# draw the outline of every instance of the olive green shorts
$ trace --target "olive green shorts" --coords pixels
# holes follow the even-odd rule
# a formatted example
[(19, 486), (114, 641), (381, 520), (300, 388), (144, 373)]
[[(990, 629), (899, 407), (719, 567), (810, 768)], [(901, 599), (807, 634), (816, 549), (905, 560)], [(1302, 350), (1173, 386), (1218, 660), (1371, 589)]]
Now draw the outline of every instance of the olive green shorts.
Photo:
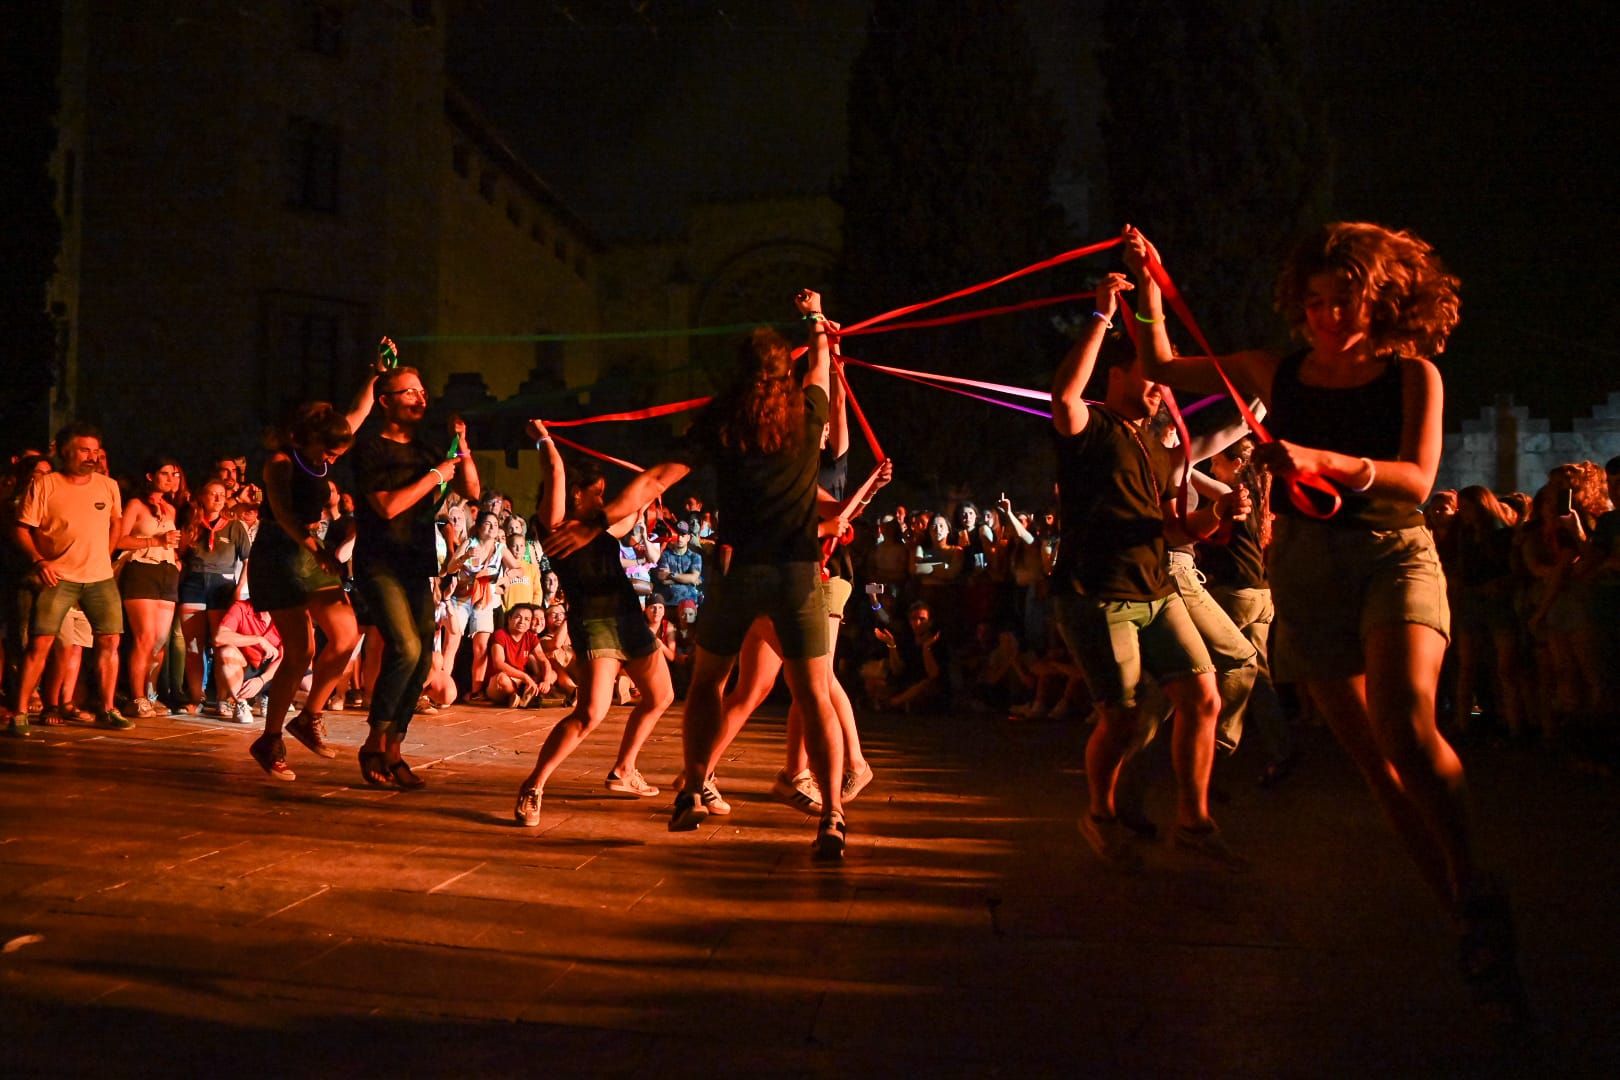
[(1111, 601), (1078, 594), (1054, 576), (1052, 600), (1054, 620), (1066, 646), (1082, 670), (1093, 699), (1102, 704), (1133, 708), (1144, 669), (1161, 683), (1216, 671), (1214, 664), (1181, 596), (1177, 593), (1152, 601)]
[(1406, 624), (1428, 626), (1450, 640), (1450, 615), (1445, 580), (1430, 530), (1422, 525), (1393, 531), (1345, 528), (1299, 518), (1279, 516), (1275, 522), (1267, 569), (1276, 604), (1272, 666), (1279, 680), (1303, 681), (1348, 678), (1365, 672), (1364, 645), (1365, 635), (1375, 627)]
[(734, 566), (713, 585), (700, 609), (696, 630), (698, 646), (719, 656), (736, 656), (751, 624), (759, 615), (769, 616), (776, 631), (784, 660), (812, 659), (828, 655), (831, 650), (826, 597), (816, 562), (792, 562), (779, 564), (746, 564)]

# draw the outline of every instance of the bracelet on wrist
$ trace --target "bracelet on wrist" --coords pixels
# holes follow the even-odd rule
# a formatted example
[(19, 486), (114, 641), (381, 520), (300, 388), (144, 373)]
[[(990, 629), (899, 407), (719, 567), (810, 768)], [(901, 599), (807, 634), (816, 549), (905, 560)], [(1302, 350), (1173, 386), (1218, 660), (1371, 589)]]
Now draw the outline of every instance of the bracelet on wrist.
[(826, 316), (820, 312), (810, 312), (803, 315), (803, 321), (816, 323), (820, 323), (826, 321)]
[(1113, 329), (1113, 323), (1111, 318), (1100, 311), (1095, 310), (1090, 314), (1095, 318), (1101, 322), (1105, 329)]
[(447, 483), (446, 479), (437, 467), (428, 469), (430, 474), (437, 478), (439, 484)]
[(1357, 493), (1364, 493), (1370, 490), (1376, 479), (1376, 465), (1372, 460), (1366, 457), (1358, 458), (1366, 470), (1366, 481), (1360, 484), (1351, 484), (1347, 485), (1350, 491)]
[(1164, 322), (1164, 317), (1162, 314), (1156, 317), (1146, 317), (1140, 312), (1133, 313), (1136, 321), (1146, 325), (1154, 325)]

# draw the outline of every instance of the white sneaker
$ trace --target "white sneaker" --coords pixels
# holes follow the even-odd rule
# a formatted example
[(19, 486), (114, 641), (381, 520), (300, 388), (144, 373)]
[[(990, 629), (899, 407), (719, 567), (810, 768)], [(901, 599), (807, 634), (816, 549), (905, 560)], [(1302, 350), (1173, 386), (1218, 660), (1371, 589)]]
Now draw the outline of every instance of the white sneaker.
[(846, 773), (843, 780), (841, 790), (841, 800), (846, 803), (854, 800), (873, 779), (873, 771), (868, 763), (864, 763), (860, 772)]
[[(732, 807), (722, 796), (715, 782), (714, 774), (711, 774), (704, 783), (701, 790), (701, 800), (705, 810), (717, 816), (730, 815)], [(684, 770), (677, 775), (671, 786), (678, 792), (686, 790), (686, 774)]]
[(235, 722), (241, 725), (252, 725), (255, 720), (249, 704), (243, 701), (236, 701), (231, 707), (231, 714)]
[(630, 769), (621, 774), (616, 771), (609, 771), (605, 781), (605, 788), (612, 792), (629, 794), (641, 797), (651, 797), (660, 794), (660, 789), (648, 783), (638, 769)]
[(514, 811), (514, 818), (517, 823), (523, 826), (532, 828), (540, 825), (540, 813), (542, 801), (542, 792), (538, 789), (526, 789), (520, 791)]
[(779, 772), (773, 780), (770, 793), (773, 797), (792, 808), (806, 814), (820, 814), (824, 808), (821, 793), (812, 773), (806, 770), (789, 779), (784, 770)]

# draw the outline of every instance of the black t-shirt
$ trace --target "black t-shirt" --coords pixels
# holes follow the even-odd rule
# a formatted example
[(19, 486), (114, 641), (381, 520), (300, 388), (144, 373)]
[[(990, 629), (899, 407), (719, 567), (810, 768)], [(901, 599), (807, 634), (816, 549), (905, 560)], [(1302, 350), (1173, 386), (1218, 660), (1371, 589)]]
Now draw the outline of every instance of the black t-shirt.
[(843, 500), (846, 496), (849, 456), (847, 451), (840, 455), (833, 452), (831, 447), (820, 451), (820, 458), (818, 484), (837, 500)]
[(351, 455), (356, 479), (356, 513), (357, 537), (352, 561), (357, 574), (365, 574), (370, 568), (391, 571), (403, 578), (431, 578), (437, 571), (434, 519), (437, 500), (436, 488), (392, 519), (385, 519), (373, 509), (367, 494), (409, 487), (445, 458), (417, 438), (403, 444), (374, 435), (357, 443)]
[(1255, 509), (1245, 520), (1232, 523), (1227, 540), (1201, 543), (1198, 547), (1198, 563), (1211, 586), (1238, 589), (1267, 589), (1269, 585), (1265, 569), (1263, 552), (1259, 544), (1258, 531), (1259, 510)]
[(619, 541), (607, 532), (602, 532), (583, 548), (567, 557), (551, 559), (551, 565), (568, 600), (568, 616), (571, 631), (577, 633), (584, 620), (639, 615), (642, 609), (620, 560)]
[(732, 546), (732, 565), (767, 562), (819, 562), (820, 555), (817, 531), (816, 495), (820, 458), (819, 438), (827, 421), (828, 396), (820, 387), (812, 386), (803, 389), (804, 426), (796, 445), (772, 455), (741, 454), (722, 446), (709, 413), (701, 414), (687, 435), (677, 459), (691, 465), (713, 463), (717, 474), (720, 542)]
[(1173, 464), (1167, 452), (1152, 453), (1150, 440), (1106, 408), (1089, 404), (1087, 425), (1077, 434), (1069, 437), (1055, 431), (1062, 535), (1054, 575), (1071, 580), (1086, 596), (1113, 601), (1149, 601), (1166, 597), (1175, 589), (1168, 575), (1161, 493), (1168, 493)]

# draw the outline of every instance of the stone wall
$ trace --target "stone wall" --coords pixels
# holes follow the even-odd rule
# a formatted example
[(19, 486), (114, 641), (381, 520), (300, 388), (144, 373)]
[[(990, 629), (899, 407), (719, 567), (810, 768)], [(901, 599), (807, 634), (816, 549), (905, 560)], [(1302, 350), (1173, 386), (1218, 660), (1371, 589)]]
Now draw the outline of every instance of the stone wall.
[(1446, 433), (1436, 488), (1456, 488), (1479, 483), (1500, 491), (1533, 491), (1544, 483), (1548, 472), (1561, 464), (1589, 459), (1600, 464), (1620, 454), (1620, 392), (1611, 392), (1606, 400), (1594, 406), (1589, 416), (1576, 418), (1569, 431), (1553, 431), (1547, 419), (1531, 417), (1527, 408), (1514, 403), (1510, 395), (1502, 398), (1494, 406), (1483, 409), (1477, 418), (1464, 420), (1459, 431)]

